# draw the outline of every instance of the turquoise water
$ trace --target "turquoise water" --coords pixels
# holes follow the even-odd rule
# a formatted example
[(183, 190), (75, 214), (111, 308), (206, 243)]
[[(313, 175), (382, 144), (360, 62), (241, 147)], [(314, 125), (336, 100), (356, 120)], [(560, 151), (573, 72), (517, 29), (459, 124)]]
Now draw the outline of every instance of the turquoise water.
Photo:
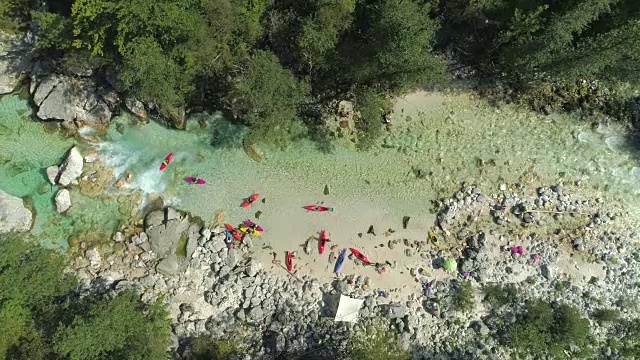
[[(58, 214), (55, 209), (54, 197), (59, 187), (49, 184), (45, 171), (48, 166), (60, 164), (64, 159), (66, 152), (77, 143), (76, 139), (65, 137), (58, 131), (56, 126), (47, 126), (40, 122), (33, 121), (27, 101), (21, 99), (16, 95), (0, 96), (0, 189), (14, 196), (26, 198), (36, 213), (32, 232), (37, 235), (43, 244), (53, 247), (66, 248), (69, 235), (98, 233), (103, 237), (115, 230), (123, 216), (117, 213), (117, 204), (107, 198), (94, 199), (84, 196), (76, 189), (71, 190), (72, 209), (69, 216)], [(47, 133), (46, 128), (52, 129)]]
[[(48, 185), (43, 169), (59, 162), (76, 140), (45, 132), (43, 125), (32, 121), (27, 103), (16, 96), (4, 96), (0, 101), (0, 188), (16, 196), (30, 196), (38, 213), (33, 232), (45, 234), (50, 243), (63, 246), (69, 236), (88, 232), (111, 233), (130, 216), (120, 203), (132, 193), (159, 194), (165, 202), (211, 221), (216, 210), (224, 210), (229, 222), (253, 217), (258, 210), (263, 212), (260, 222), (266, 228), (265, 238), (276, 241), (296, 235), (306, 240), (308, 229), (299, 224), (308, 223), (319, 228), (328, 224), (349, 230), (339, 235), (352, 238), (366, 224), (375, 223), (381, 228), (396, 227), (402, 216), (409, 215), (424, 228), (432, 224), (430, 201), (439, 196), (450, 195), (463, 181), (479, 184), (486, 193), (499, 193), (498, 185), (520, 183), (531, 187), (563, 181), (569, 188), (577, 179), (583, 183), (571, 193), (602, 197), (631, 212), (637, 220), (640, 207), (640, 170), (637, 152), (626, 143), (624, 128), (602, 125), (595, 127), (573, 116), (561, 115), (543, 116), (511, 107), (493, 108), (467, 94), (417, 93), (398, 100), (395, 105), (394, 126), (371, 152), (359, 153), (340, 145), (328, 155), (311, 142), (301, 139), (282, 151), (261, 145), (265, 156), (262, 162), (254, 162), (244, 152), (241, 141), (245, 128), (230, 123), (218, 115), (200, 115), (206, 126), (202, 129), (197, 121), (189, 121), (187, 132), (167, 129), (153, 122), (140, 126), (127, 115), (115, 118), (109, 132), (96, 142), (85, 145), (85, 154), (93, 147), (103, 162), (115, 169), (113, 183), (131, 173), (131, 180), (121, 189), (109, 188), (111, 195), (93, 199), (72, 190), (73, 211), (69, 217), (56, 214), (52, 199), (57, 189)], [(304, 213), (300, 207), (320, 202), (336, 207), (336, 211), (322, 218)], [(246, 210), (239, 206), (243, 198), (258, 192), (266, 201)], [(157, 169), (168, 152), (174, 154), (174, 160), (164, 172)], [(190, 185), (183, 180), (187, 175), (207, 180), (207, 185)], [(324, 186), (329, 186), (330, 195), (323, 195)]]

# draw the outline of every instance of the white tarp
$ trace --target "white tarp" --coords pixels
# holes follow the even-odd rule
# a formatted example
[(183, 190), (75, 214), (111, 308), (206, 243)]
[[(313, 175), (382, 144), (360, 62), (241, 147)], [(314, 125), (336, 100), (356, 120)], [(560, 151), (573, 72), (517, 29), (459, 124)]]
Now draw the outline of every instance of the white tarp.
[(341, 295), (339, 304), (334, 321), (343, 321), (356, 323), (358, 319), (358, 314), (364, 300), (354, 299), (347, 296)]

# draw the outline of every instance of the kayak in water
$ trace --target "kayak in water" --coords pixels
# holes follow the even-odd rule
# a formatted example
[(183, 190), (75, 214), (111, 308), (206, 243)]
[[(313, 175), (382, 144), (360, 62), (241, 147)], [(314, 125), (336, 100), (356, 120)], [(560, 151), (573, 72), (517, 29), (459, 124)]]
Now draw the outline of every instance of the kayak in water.
[(293, 257), (292, 253), (288, 251), (286, 251), (286, 255), (285, 259), (286, 265), (288, 271), (291, 272), (293, 271), (293, 265), (292, 261)]
[(206, 184), (206, 181), (200, 178), (188, 177), (186, 177), (185, 180), (186, 181), (192, 184)]
[(165, 169), (171, 162), (173, 158), (173, 153), (169, 153), (165, 158), (159, 169), (161, 171)]
[(346, 256), (347, 249), (343, 249), (343, 250), (338, 257), (334, 268), (334, 273), (338, 273), (338, 272), (343, 264), (344, 260)]
[(326, 231), (324, 230), (322, 230), (320, 238), (319, 247), (319, 253), (322, 255), (325, 249), (326, 243), (331, 241), (331, 240), (327, 238)]
[(366, 264), (370, 264), (370, 262), (366, 256), (359, 251), (353, 248), (350, 248), (350, 251), (360, 260), (364, 263)]
[(248, 207), (255, 201), (259, 198), (259, 194), (253, 194), (253, 195), (245, 199), (243, 203), (242, 202), (242, 207), (246, 208), (247, 207)]
[(247, 226), (243, 224), (241, 224), (238, 228), (241, 232), (251, 236), (258, 236), (262, 233), (261, 232)]
[(235, 229), (232, 225), (228, 224), (225, 224), (226, 229), (227, 229), (236, 240), (241, 241), (242, 239), (241, 235), (240, 234), (237, 229)]
[(315, 205), (307, 205), (309, 206), (304, 206), (303, 208), (309, 211), (321, 212), (332, 211), (333, 211), (333, 208), (323, 206)]
[(264, 231), (263, 228), (254, 223), (249, 220), (247, 220), (243, 222), (245, 225), (251, 228), (261, 232)]

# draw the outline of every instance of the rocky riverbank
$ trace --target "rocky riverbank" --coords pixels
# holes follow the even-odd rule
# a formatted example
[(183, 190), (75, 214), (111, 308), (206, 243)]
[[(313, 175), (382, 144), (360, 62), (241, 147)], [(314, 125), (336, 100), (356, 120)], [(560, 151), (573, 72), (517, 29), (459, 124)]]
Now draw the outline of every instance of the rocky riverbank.
[[(451, 197), (435, 201), (440, 208), (436, 225), (440, 230), (440, 248), (427, 249), (410, 255), (422, 258), (423, 266), (410, 270), (414, 278), (400, 300), (389, 300), (373, 285), (364, 290), (364, 277), (341, 274), (329, 283), (307, 275), (289, 274), (278, 265), (275, 272), (252, 258), (252, 240), (230, 249), (225, 245), (223, 229), (206, 225), (199, 219), (171, 208), (152, 212), (146, 216), (144, 230), (130, 237), (118, 232), (114, 238), (114, 253), (106, 254), (93, 249), (76, 258), (74, 268), (89, 288), (116, 291), (135, 288), (146, 302), (161, 299), (169, 304), (174, 324), (174, 350), (182, 356), (188, 356), (190, 339), (198, 335), (239, 339), (246, 359), (266, 358), (318, 350), (318, 344), (325, 343), (327, 352), (345, 351), (352, 336), (364, 333), (382, 318), (399, 331), (401, 348), (413, 350), (416, 357), (438, 354), (443, 358), (457, 354), (469, 358), (506, 358), (509, 350), (493, 339), (499, 329), (495, 312), (483, 300), (486, 289), (494, 285), (514, 284), (524, 299), (539, 299), (572, 304), (587, 317), (602, 308), (619, 310), (622, 318), (637, 319), (637, 310), (627, 304), (639, 295), (636, 283), (640, 273), (637, 261), (640, 254), (634, 247), (637, 237), (633, 231), (617, 230), (616, 222), (626, 215), (614, 205), (571, 195), (570, 186), (553, 185), (530, 190), (516, 183), (498, 194), (484, 195), (478, 187), (465, 185)], [(333, 322), (340, 294), (364, 299), (358, 324)], [(459, 294), (464, 284), (471, 284), (471, 297), (467, 306), (460, 306)], [(458, 272), (444, 272), (441, 260), (451, 257), (457, 260)], [(602, 340), (607, 333), (606, 327), (592, 320), (595, 335)]]

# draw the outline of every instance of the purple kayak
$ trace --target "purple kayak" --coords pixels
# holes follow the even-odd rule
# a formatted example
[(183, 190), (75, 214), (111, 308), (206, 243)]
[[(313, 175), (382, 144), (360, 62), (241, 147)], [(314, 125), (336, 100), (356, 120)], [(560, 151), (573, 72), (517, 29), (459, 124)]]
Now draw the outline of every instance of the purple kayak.
[(186, 181), (192, 184), (206, 184), (206, 181), (200, 178), (188, 177), (186, 177), (185, 180)]
[(337, 273), (340, 269), (343, 264), (344, 261), (346, 256), (347, 249), (343, 249), (343, 250), (340, 255), (339, 255), (334, 268), (334, 273)]
[(252, 222), (248, 220), (247, 220), (243, 222), (245, 225), (251, 228), (254, 228), (255, 226), (255, 230), (260, 231), (260, 232), (264, 231), (263, 228)]

